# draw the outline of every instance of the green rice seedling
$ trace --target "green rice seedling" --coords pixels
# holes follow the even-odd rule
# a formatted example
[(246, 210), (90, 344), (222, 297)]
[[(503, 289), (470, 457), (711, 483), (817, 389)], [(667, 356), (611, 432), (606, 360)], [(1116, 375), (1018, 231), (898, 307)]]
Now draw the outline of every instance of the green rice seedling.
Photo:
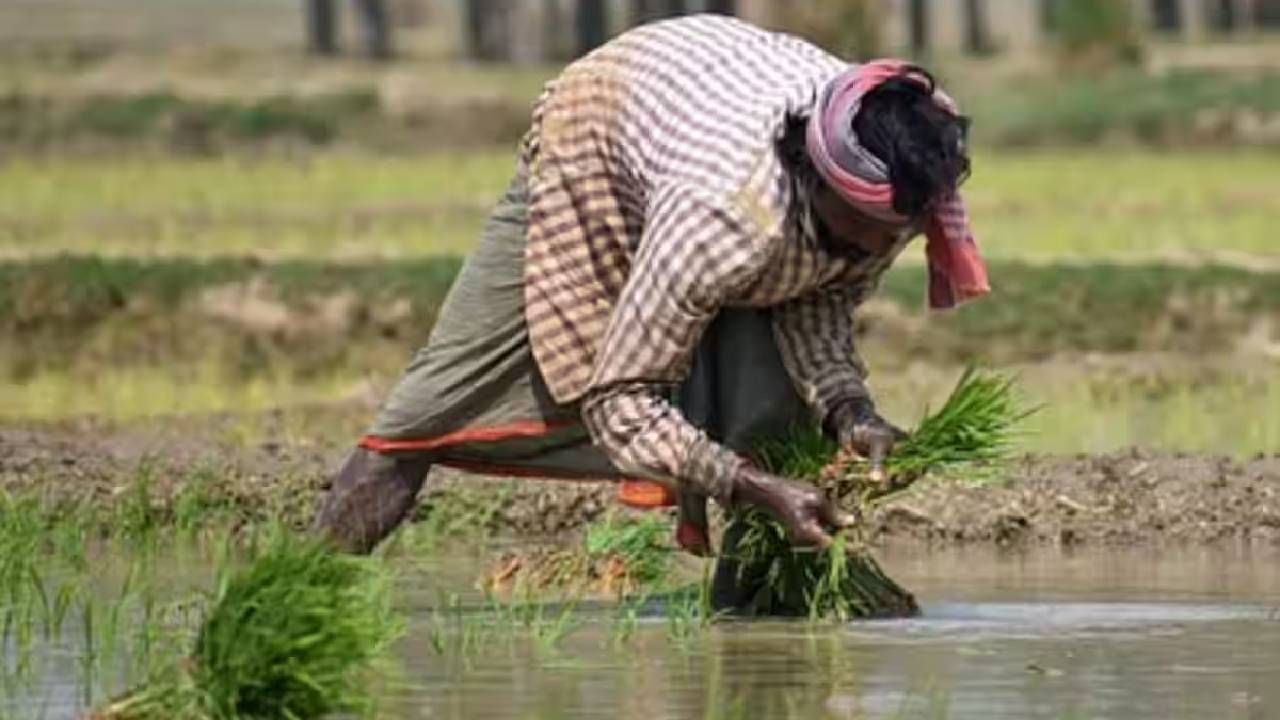
[(32, 568), (31, 577), (41, 617), (41, 629), (45, 642), (51, 642), (60, 637), (68, 614), (77, 596), (82, 590), (79, 578), (74, 576), (46, 580), (37, 569)]
[(363, 690), (361, 673), (382, 658), (401, 631), (402, 622), (391, 607), (391, 577), (371, 560), (337, 555), (322, 545), (284, 538), (276, 540), (252, 565), (222, 582), (211, 613), (203, 624), (194, 655), (197, 683), (206, 689), (222, 717), (234, 714), (267, 717), (314, 717), (336, 711), (360, 709), (369, 699)]
[(153, 546), (160, 521), (154, 506), (153, 489), (155, 470), (150, 460), (145, 460), (138, 465), (135, 477), (122, 498), (122, 502), (115, 508), (116, 514), (112, 524), (114, 534), (131, 542), (139, 549), (146, 549)]
[(186, 476), (173, 500), (172, 521), (177, 530), (192, 537), (200, 530), (209, 526), (218, 520), (232, 516), (234, 509), (229, 498), (221, 496), (218, 491), (220, 477), (212, 468), (202, 468)]
[(44, 647), (56, 628), (60, 628), (66, 615), (67, 593), (63, 590), (53, 590), (50, 585), (57, 572), (47, 560), (49, 542), (47, 521), (38, 498), (34, 496), (17, 496), (0, 491), (0, 679), (5, 687), (17, 687), (38, 680), (42, 660), (47, 654)]
[(456, 628), (460, 627), (462, 618), (460, 607), (460, 599), (456, 593), (446, 595), (442, 590), (437, 593), (438, 597), (436, 605), (431, 610), (427, 632), (429, 641), (438, 655), (444, 656), (449, 651), (451, 638), (457, 637)]
[(81, 623), (81, 642), (77, 659), (83, 703), (87, 705), (92, 701), (92, 690), (98, 658), (97, 643), (97, 634), (95, 630), (97, 612), (95, 598), (89, 594), (82, 598), (80, 615)]
[(669, 518), (658, 515), (627, 515), (611, 514), (587, 527), (582, 545), (571, 548), (533, 548), (526, 551), (503, 554), (481, 580), (487, 590), (499, 591), (508, 596), (515, 595), (517, 590), (562, 591), (569, 595), (586, 594), (624, 596), (647, 592), (661, 586), (670, 579), (672, 570), (672, 550), (668, 539), (671, 531)]
[(576, 614), (579, 599), (575, 598), (569, 602), (554, 608), (548, 615), (548, 603), (535, 603), (536, 611), (527, 627), (539, 656), (550, 656), (557, 653), (562, 642), (582, 624)]
[(982, 476), (1011, 454), (1019, 435), (1018, 426), (1039, 408), (1022, 408), (1014, 390), (1012, 378), (978, 371), (971, 367), (964, 371), (945, 403), (936, 412), (928, 413), (905, 440), (898, 444), (885, 462), (887, 480), (876, 483), (869, 477), (867, 463), (846, 453), (827, 455), (828, 462), (816, 476), (819, 484), (858, 512), (863, 512), (875, 503), (906, 489), (924, 475), (944, 473), (963, 467), (968, 473)]
[(490, 527), (503, 508), (507, 506), (514, 491), (514, 485), (504, 484), (492, 490), (465, 486), (446, 489), (431, 498), (431, 512), (425, 521), (430, 536), (434, 540), (471, 536)]
[(678, 593), (669, 599), (666, 604), (667, 636), (670, 641), (681, 649), (687, 649), (688, 645), (703, 627), (708, 617), (701, 612), (701, 606), (698, 596), (693, 593)]
[(639, 610), (646, 598), (642, 597), (632, 601), (625, 600), (618, 605), (618, 614), (614, 622), (609, 640), (609, 644), (615, 649), (623, 647), (634, 637), (639, 625)]
[(702, 635), (720, 615), (714, 607), (712, 602), (710, 566), (706, 564), (701, 582), (684, 586), (666, 595), (667, 638), (683, 652), (691, 649), (693, 641)]
[(149, 720), (153, 718), (189, 718), (193, 720), (230, 720), (234, 718), (316, 718), (335, 713), (366, 713), (375, 705), (367, 684), (404, 627), (390, 600), (391, 577), (376, 560), (335, 554), (319, 542), (301, 540), (282, 534), (275, 537), (247, 567), (224, 574), (204, 616), (191, 654), (185, 661), (158, 672), (143, 688), (109, 705), (98, 717), (119, 720)]
[(766, 514), (754, 510), (735, 515), (725, 534), (738, 537), (736, 544), (723, 550), (736, 564), (733, 582), (750, 590), (742, 606), (727, 609), (747, 615), (805, 617), (811, 620), (911, 616), (919, 611), (912, 595), (888, 578), (865, 546), (849, 537), (857, 532), (839, 535), (830, 547), (819, 550), (794, 548), (782, 527)]
[[(772, 472), (816, 483), (860, 518), (875, 504), (910, 487), (927, 474), (966, 468), (986, 469), (1011, 454), (1019, 423), (1034, 411), (1021, 408), (1010, 378), (967, 369), (946, 401), (936, 412), (928, 413), (906, 439), (898, 444), (885, 462), (887, 480), (872, 478), (865, 462), (813, 429), (798, 432), (789, 439), (762, 446), (758, 460)], [(870, 553), (860, 524), (840, 534), (831, 546), (823, 550), (793, 549), (783, 527), (763, 512), (748, 509), (732, 515), (726, 534), (727, 577), (739, 586), (735, 610), (749, 614), (807, 616), (812, 620), (914, 615), (919, 610), (912, 595), (887, 577)]]
[(585, 550), (588, 556), (598, 561), (613, 558), (622, 563), (629, 582), (641, 587), (653, 587), (667, 579), (671, 570), (671, 550), (667, 540), (670, 533), (670, 524), (666, 518), (654, 515), (631, 516), (625, 517), (611, 514), (601, 523), (592, 524), (588, 529), (585, 540)]

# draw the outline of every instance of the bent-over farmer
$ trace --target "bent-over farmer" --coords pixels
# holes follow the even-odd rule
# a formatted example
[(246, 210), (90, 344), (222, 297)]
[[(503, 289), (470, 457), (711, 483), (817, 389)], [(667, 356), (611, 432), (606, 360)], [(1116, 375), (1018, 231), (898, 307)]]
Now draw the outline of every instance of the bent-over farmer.
[(448, 295), (431, 334), (335, 479), (316, 521), (319, 528), (347, 550), (368, 551), (406, 518), (433, 464), (497, 474), (623, 481), (623, 501), (657, 506), (680, 500), (679, 543), (693, 552), (708, 552), (704, 500), (759, 507), (777, 517), (797, 544), (825, 544), (831, 530), (852, 522), (815, 489), (753, 468), (748, 454), (761, 439), (810, 420), (878, 465), (901, 433), (877, 414), (853, 343), (852, 314), (913, 236), (927, 235), (930, 304), (941, 309), (987, 292), (988, 284), (957, 188), (967, 174), (966, 121), (923, 69), (893, 60), (850, 65), (801, 40), (721, 16), (693, 16), (637, 27), (569, 66), (543, 92), (522, 145), (514, 177)]

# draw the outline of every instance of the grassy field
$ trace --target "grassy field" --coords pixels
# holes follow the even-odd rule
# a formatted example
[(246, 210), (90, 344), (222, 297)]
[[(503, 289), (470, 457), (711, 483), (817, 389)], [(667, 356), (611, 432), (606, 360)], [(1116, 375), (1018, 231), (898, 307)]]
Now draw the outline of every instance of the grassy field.
[[(190, 158), (167, 156), (17, 158), (0, 166), (0, 420), (53, 420), (90, 415), (123, 421), (155, 416), (249, 412), (375, 399), (426, 335), (460, 257), (473, 245), (490, 204), (501, 193), (513, 166), (511, 149), (398, 156), (353, 152)], [(875, 310), (864, 315), (863, 352), (870, 358), (885, 406), (904, 424), (921, 413), (925, 398), (938, 397), (961, 364), (974, 361), (1023, 368), (1032, 399), (1048, 403), (1030, 447), (1058, 451), (1098, 450), (1140, 442), (1196, 450), (1264, 451), (1280, 443), (1273, 360), (1280, 350), (1275, 328), (1280, 314), (1280, 251), (1269, 238), (1280, 220), (1280, 155), (1238, 152), (979, 152), (967, 193), (997, 291), (991, 300), (948, 316), (928, 317), (922, 310), (923, 268), (916, 248), (887, 276)], [(1153, 357), (1168, 354), (1205, 361), (1138, 373)], [(1091, 365), (1093, 356), (1120, 358), (1124, 373)]]
[[(13, 160), (0, 166), (0, 257), (19, 257), (67, 252), (104, 255), (235, 256), (359, 259), (465, 253), (474, 242), (489, 206), (505, 187), (514, 166), (514, 151), (498, 150), (406, 157), (328, 154), (301, 159), (79, 159)], [(1038, 259), (1162, 258), (1183, 261), (1216, 258), (1253, 265), (1259, 257), (1269, 261), (1280, 254), (1270, 231), (1280, 223), (1280, 155), (1238, 152), (1054, 152), (1024, 154), (980, 153), (967, 190), (982, 245), (991, 257)]]
[[(1015, 83), (966, 94), (966, 111), (975, 117), (975, 138), (1006, 147), (1088, 145), (1117, 141), (1171, 147), (1190, 145), (1214, 146), (1232, 142), (1247, 146), (1275, 146), (1278, 139), (1274, 127), (1268, 129), (1266, 119), (1280, 111), (1280, 75), (1267, 71), (1214, 72), (1192, 66), (1154, 72), (1128, 69), (1108, 72), (1065, 72), (1033, 82)], [(1243, 68), (1275, 68), (1276, 44), (1264, 44), (1254, 47), (1236, 46), (1237, 60), (1244, 60)]]
[(1026, 155), (978, 155), (968, 191), (983, 248), (994, 257), (1099, 259), (1140, 255), (1195, 259), (1239, 253), (1274, 257), (1280, 249), (1269, 237), (1280, 216), (1280, 156), (1261, 153), (1214, 153), (1068, 152), (1060, 151)]
[[(1136, 369), (1151, 358), (1134, 357), (1127, 372), (1098, 374), (1067, 362), (999, 366), (1017, 371), (1026, 402), (1045, 408), (1027, 423), (1027, 435), (1018, 442), (1022, 449), (1045, 452), (1104, 452), (1133, 445), (1242, 456), (1271, 452), (1280, 446), (1280, 372), (1273, 365), (1229, 363), (1224, 367), (1190, 367), (1152, 373)], [(54, 421), (89, 417), (127, 423), (152, 418), (230, 413), (240, 419), (221, 430), (228, 439), (254, 443), (261, 423), (285, 421), (306, 428), (294, 432), (297, 442), (337, 436), (354, 437), (372, 416), (373, 406), (396, 374), (392, 368), (377, 376), (339, 375), (323, 378), (234, 378), (213, 368), (203, 371), (186, 368), (141, 368), (107, 370), (91, 379), (57, 372), (42, 373), (20, 384), (0, 383), (0, 422)], [(941, 402), (959, 370), (956, 366), (900, 366), (873, 363), (872, 387), (883, 412), (896, 423), (909, 427), (930, 407)], [(304, 423), (311, 407), (339, 407), (349, 402), (345, 422), (318, 427)]]
[[(114, 368), (218, 361), (240, 378), (257, 377), (283, 366), (306, 376), (319, 376), (335, 369), (385, 368), (384, 362), (368, 362), (393, 351), (397, 360), (426, 336), (458, 266), (457, 258), (430, 257), (395, 261), (340, 262), (295, 260), (268, 264), (247, 260), (61, 258), (0, 262), (0, 336), (13, 339), (0, 350), (6, 377), (23, 380), (36, 371), (63, 369), (88, 373)], [(925, 269), (917, 264), (891, 270), (874, 300), (859, 313), (863, 343), (892, 348), (898, 359), (938, 363), (1042, 361), (1060, 354), (1169, 352), (1229, 354), (1238, 350), (1265, 356), (1277, 354), (1272, 324), (1280, 313), (1280, 274), (1221, 266), (1182, 268), (1161, 265), (1084, 263), (1032, 264), (996, 260), (989, 266), (999, 292), (951, 314), (926, 313), (924, 306)]]
[[(1054, 453), (1106, 452), (1135, 445), (1243, 457), (1274, 451), (1280, 444), (1280, 369), (1273, 363), (1252, 363), (1228, 359), (1197, 364), (1184, 358), (1132, 356), (1105, 362), (1056, 361), (1000, 365), (1016, 374), (1026, 404), (1042, 408), (1026, 422), (1020, 445), (1027, 450)], [(941, 403), (959, 371), (954, 368), (920, 365), (904, 368), (888, 364), (876, 364), (873, 357), (871, 385), (884, 414), (908, 428), (930, 408)]]
[[(454, 257), (362, 262), (99, 259), (14, 260), (0, 265), (0, 421), (60, 420), (88, 416), (128, 422), (148, 417), (238, 413), (252, 419), (275, 410), (305, 414), (310, 406), (349, 407), (353, 434), (430, 329), (431, 319), (457, 266)], [(1023, 263), (996, 261), (991, 270), (1001, 290), (988, 300), (942, 316), (923, 311), (924, 269), (917, 265), (894, 269), (875, 302), (861, 314), (860, 349), (873, 371), (872, 385), (889, 415), (905, 425), (944, 394), (962, 364), (970, 362), (1020, 370), (1031, 402), (1047, 404), (1028, 447), (1056, 451), (1104, 450), (1134, 443), (1208, 451), (1263, 452), (1280, 445), (1276, 320), (1280, 315), (1280, 274), (1226, 267), (1184, 268), (1141, 264)]]
[(11, 257), (69, 252), (102, 255), (223, 256), (361, 258), (462, 253), (472, 245), (488, 208), (510, 177), (515, 161), (511, 153), (496, 151), (406, 159), (327, 155), (293, 161), (236, 159), (194, 160), (155, 158), (144, 160), (19, 160), (0, 167), (0, 255)]

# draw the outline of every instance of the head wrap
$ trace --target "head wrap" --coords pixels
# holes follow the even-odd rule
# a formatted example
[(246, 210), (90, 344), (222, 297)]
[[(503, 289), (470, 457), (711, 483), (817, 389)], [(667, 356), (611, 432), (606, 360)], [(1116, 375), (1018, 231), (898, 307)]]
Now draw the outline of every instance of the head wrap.
[[(865, 95), (889, 79), (900, 77), (916, 80), (926, 86), (927, 80), (899, 60), (878, 60), (853, 66), (828, 83), (820, 96), (808, 123), (806, 141), (808, 152), (818, 173), (834, 191), (857, 209), (876, 219), (893, 223), (905, 223), (910, 220), (895, 211), (889, 169), (883, 161), (859, 142), (853, 124)], [(931, 205), (925, 226), (927, 241), (926, 253), (929, 271), (929, 304), (934, 309), (951, 308), (962, 302), (984, 295), (990, 291), (986, 270), (971, 230), (966, 209), (959, 193), (953, 191), (939, 198)], [(935, 91), (934, 100), (940, 107), (954, 114), (959, 114), (955, 101), (940, 91)]]

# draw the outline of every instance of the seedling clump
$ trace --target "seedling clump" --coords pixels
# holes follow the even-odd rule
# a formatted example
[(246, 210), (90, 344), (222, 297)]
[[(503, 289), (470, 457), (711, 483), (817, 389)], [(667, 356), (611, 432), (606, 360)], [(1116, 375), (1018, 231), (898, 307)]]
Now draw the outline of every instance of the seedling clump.
[(192, 652), (182, 664), (159, 671), (143, 688), (111, 704), (95, 716), (103, 720), (157, 720), (308, 719), (339, 713), (363, 713), (374, 706), (369, 684), (387, 659), (391, 644), (401, 635), (403, 623), (390, 602), (391, 576), (378, 560), (337, 554), (320, 542), (279, 536), (249, 566), (224, 575), (204, 616)]
[[(815, 429), (799, 430), (789, 438), (760, 447), (758, 462), (771, 472), (815, 483), (861, 520), (874, 506), (909, 488), (926, 475), (965, 469), (968, 473), (988, 471), (1011, 454), (1019, 423), (1031, 413), (1019, 406), (1011, 378), (967, 369), (942, 407), (926, 416), (885, 461), (887, 479), (877, 482), (871, 478), (866, 461), (841, 449)], [(793, 548), (782, 526), (759, 510), (744, 510), (732, 515), (725, 534), (726, 544), (718, 573), (725, 585), (732, 587), (731, 609), (741, 614), (850, 618), (911, 616), (919, 612), (913, 596), (886, 575), (870, 553), (862, 522), (841, 533), (831, 547), (818, 551)]]
[(508, 553), (499, 558), (483, 581), (484, 589), (497, 592), (558, 590), (608, 596), (642, 593), (663, 585), (670, 578), (672, 552), (668, 539), (671, 524), (664, 516), (611, 514), (589, 526), (580, 546), (568, 548), (538, 548)]

